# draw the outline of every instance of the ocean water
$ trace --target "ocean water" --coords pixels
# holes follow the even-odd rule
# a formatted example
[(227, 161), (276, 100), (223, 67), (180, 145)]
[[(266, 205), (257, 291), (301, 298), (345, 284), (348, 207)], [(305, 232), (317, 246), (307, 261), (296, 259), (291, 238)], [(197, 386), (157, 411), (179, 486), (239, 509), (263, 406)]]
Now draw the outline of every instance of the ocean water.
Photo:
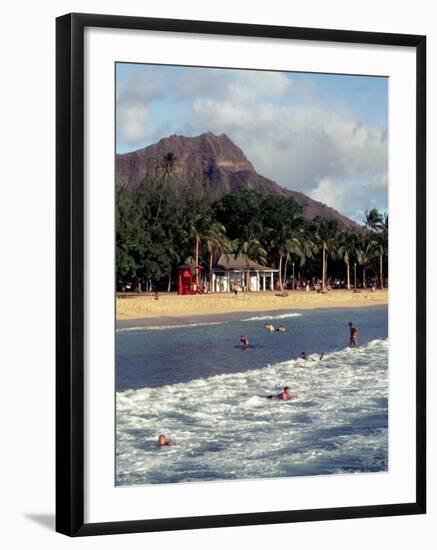
[[(386, 471), (388, 467), (388, 348), (387, 306), (356, 309), (341, 309), (242, 314), (233, 320), (206, 324), (192, 323), (182, 326), (117, 331), (116, 460), (116, 485), (130, 485), (235, 479), (246, 479)], [(279, 392), (287, 384), (299, 399), (295, 401), (266, 400), (265, 395)], [(350, 350), (347, 346), (349, 320), (359, 327), (359, 348)], [(173, 447), (157, 447), (157, 439), (160, 432), (177, 442)], [(286, 326), (286, 333), (267, 332), (264, 324), (269, 323)], [(237, 347), (241, 334), (246, 334), (252, 347), (244, 351)], [(297, 358), (302, 351), (306, 352), (307, 360)]]

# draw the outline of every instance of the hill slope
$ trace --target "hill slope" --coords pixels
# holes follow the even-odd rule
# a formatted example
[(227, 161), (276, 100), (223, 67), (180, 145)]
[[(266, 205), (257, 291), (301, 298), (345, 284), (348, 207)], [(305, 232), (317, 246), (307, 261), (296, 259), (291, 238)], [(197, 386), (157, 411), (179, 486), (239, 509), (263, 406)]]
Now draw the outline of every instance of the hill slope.
[(176, 184), (182, 184), (194, 178), (208, 187), (216, 197), (239, 188), (257, 189), (268, 194), (277, 194), (291, 196), (302, 206), (305, 218), (311, 221), (318, 216), (322, 218), (335, 219), (340, 230), (356, 224), (335, 210), (299, 192), (289, 190), (282, 187), (275, 182), (257, 173), (252, 164), (246, 157), (242, 150), (230, 140), (228, 136), (224, 134), (217, 136), (209, 132), (196, 137), (189, 137), (174, 135), (162, 139), (157, 143), (140, 150), (124, 154), (116, 155), (116, 174), (117, 180), (129, 185), (137, 185), (144, 177), (153, 175), (165, 155), (173, 153), (176, 160), (174, 174), (172, 178)]

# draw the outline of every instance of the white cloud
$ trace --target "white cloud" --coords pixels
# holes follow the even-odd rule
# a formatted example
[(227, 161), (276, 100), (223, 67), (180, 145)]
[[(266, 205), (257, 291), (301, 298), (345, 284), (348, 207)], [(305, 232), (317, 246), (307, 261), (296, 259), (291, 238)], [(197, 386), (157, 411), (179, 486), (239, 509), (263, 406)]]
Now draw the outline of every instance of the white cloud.
[(382, 210), (386, 210), (388, 206), (387, 201), (387, 175), (385, 174), (377, 177), (368, 183), (364, 182), (337, 182), (329, 178), (322, 178), (313, 189), (308, 193), (311, 198), (328, 205), (343, 213), (361, 223), (363, 220), (365, 211), (375, 207)]
[(192, 102), (191, 123), (199, 128), (199, 133), (207, 128), (217, 133), (227, 133), (241, 147), (260, 173), (277, 181), (288, 188), (307, 191), (324, 177), (363, 179), (373, 179), (387, 168), (387, 143), (383, 130), (366, 127), (355, 118), (352, 113), (338, 109), (329, 111), (316, 106), (301, 105), (291, 106), (275, 105), (269, 102), (239, 102), (226, 98), (220, 99), (199, 99)]
[(166, 89), (165, 82), (161, 72), (155, 68), (146, 72), (137, 72), (132, 74), (117, 90), (117, 102), (121, 105), (143, 103), (141, 104), (146, 104), (156, 99), (161, 98)]
[[(218, 134), (225, 133), (241, 148), (259, 173), (278, 182), (285, 187), (303, 192), (355, 218), (373, 205), (384, 209), (387, 203), (387, 175), (388, 155), (387, 128), (374, 127), (362, 120), (350, 106), (331, 97), (329, 101), (319, 95), (310, 79), (291, 78), (283, 73), (268, 73), (260, 71), (211, 70), (176, 68), (170, 83), (168, 67), (165, 74), (156, 69), (132, 77), (120, 92), (118, 104), (119, 136), (126, 144), (156, 140), (171, 133), (195, 135), (208, 131)], [(163, 101), (172, 106), (172, 115), (165, 120), (153, 120), (149, 108), (153, 101)]]
[(117, 127), (118, 137), (128, 144), (136, 144), (148, 137), (146, 122), (149, 118), (149, 112), (146, 106), (139, 104), (128, 105), (120, 106), (117, 110)]

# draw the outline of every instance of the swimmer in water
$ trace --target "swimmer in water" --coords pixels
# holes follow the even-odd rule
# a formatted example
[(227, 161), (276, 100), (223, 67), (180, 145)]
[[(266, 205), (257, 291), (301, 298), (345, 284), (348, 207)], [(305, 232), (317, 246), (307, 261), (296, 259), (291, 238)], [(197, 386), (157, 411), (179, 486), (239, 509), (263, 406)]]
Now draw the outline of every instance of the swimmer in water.
[(307, 358), (306, 353), (302, 351), (299, 357), (300, 357), (300, 359), (306, 360)]
[(242, 349), (247, 349), (249, 344), (248, 338), (243, 335), (241, 335), (240, 340), (240, 347), (242, 347)]
[(158, 443), (160, 447), (163, 446), (171, 446), (175, 445), (175, 441), (167, 440), (166, 436), (162, 434), (160, 435), (159, 436)]
[(285, 332), (286, 330), (284, 325), (280, 325), (276, 330), (279, 332)]
[(265, 328), (269, 331), (271, 332), (275, 330), (274, 326), (271, 324), (265, 324)]
[(291, 395), (291, 389), (288, 387), (284, 387), (283, 391), (278, 394), (274, 395), (268, 395), (267, 398), (272, 399), (285, 400), (296, 399), (296, 397)]

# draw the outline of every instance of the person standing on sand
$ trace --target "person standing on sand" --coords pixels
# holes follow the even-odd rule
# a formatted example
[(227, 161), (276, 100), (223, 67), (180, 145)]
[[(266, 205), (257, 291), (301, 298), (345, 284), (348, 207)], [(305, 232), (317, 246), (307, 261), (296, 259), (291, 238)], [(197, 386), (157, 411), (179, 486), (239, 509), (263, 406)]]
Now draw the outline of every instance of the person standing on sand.
[(354, 326), (352, 322), (349, 322), (350, 336), (349, 343), (349, 347), (358, 347), (357, 340), (357, 338), (358, 328)]

